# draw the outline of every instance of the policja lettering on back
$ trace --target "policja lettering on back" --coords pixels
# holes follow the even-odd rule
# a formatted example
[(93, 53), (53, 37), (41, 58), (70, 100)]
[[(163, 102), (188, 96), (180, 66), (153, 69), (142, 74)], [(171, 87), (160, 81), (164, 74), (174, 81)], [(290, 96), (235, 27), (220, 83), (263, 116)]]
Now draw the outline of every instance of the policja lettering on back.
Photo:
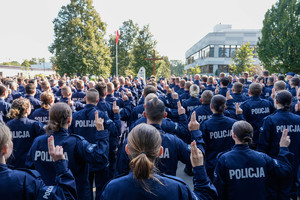
[(229, 175), (231, 180), (235, 178), (236, 179), (256, 178), (260, 178), (265, 177), (264, 167), (257, 167), (256, 169), (252, 168), (234, 169), (230, 169), (229, 171)]

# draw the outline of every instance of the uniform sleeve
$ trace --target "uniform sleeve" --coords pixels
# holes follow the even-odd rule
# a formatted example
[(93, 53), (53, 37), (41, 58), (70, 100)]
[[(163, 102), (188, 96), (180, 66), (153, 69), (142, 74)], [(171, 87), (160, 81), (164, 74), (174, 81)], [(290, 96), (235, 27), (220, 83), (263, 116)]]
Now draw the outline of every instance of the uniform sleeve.
[(286, 147), (280, 147), (280, 150), (277, 159), (273, 159), (264, 153), (267, 163), (268, 171), (272, 174), (278, 177), (284, 178), (288, 177), (292, 178), (292, 173), (293, 173), (292, 169), (293, 155), (294, 154), (290, 153), (288, 148)]
[(194, 184), (194, 192), (199, 199), (208, 200), (213, 200), (217, 199), (217, 192), (215, 187), (211, 182), (207, 175), (204, 165), (202, 166), (198, 166), (193, 168), (194, 176), (193, 180)]
[(43, 124), (40, 122), (35, 122), (34, 125), (35, 137), (42, 135), (44, 135), (46, 132), (44, 128), (44, 124)]
[(130, 160), (125, 150), (125, 147), (127, 143), (127, 140), (125, 140), (125, 141), (119, 152), (119, 154), (117, 158), (116, 166), (115, 175), (116, 176), (126, 173), (128, 173), (130, 170), (129, 166)]
[(220, 157), (217, 162), (214, 174), (214, 184), (217, 190), (219, 197), (219, 199), (225, 199), (228, 185), (228, 178), (226, 175), (226, 171), (225, 162), (223, 157)]
[(34, 169), (35, 168), (34, 165), (34, 159), (33, 161), (35, 154), (35, 152), (37, 148), (37, 145), (36, 138), (33, 143), (26, 156), (25, 165), (26, 167), (30, 169)]
[(174, 122), (171, 120), (166, 119), (165, 121), (168, 128), (168, 130), (164, 130), (169, 133), (173, 133), (178, 137), (184, 141), (186, 143), (190, 143), (191, 140), (190, 135), (188, 129), (188, 123), (187, 118), (185, 114), (181, 114), (183, 115), (179, 115), (179, 123), (175, 122)]
[(126, 121), (128, 121), (130, 119), (131, 111), (133, 108), (133, 107), (129, 100), (128, 100), (123, 103), (123, 107), (121, 108), (120, 109), (120, 114), (121, 120)]
[(68, 164), (66, 160), (62, 160), (55, 162), (56, 176), (56, 181), (57, 185), (53, 186), (46, 186), (40, 177), (40, 176), (36, 171), (32, 171), (32, 173), (27, 175), (24, 181), (23, 185), (25, 188), (24, 195), (24, 199), (39, 199), (37, 200), (46, 199), (52, 200), (56, 199), (60, 200), (67, 199), (77, 199), (76, 187), (75, 180), (71, 172), (67, 167)]
[(271, 127), (273, 127), (269, 118), (265, 118), (262, 127), (261, 126), (260, 130), (258, 145), (258, 150), (265, 153), (268, 153), (269, 148), (270, 150), (271, 142), (271, 135), (272, 137)]
[(88, 140), (82, 139), (78, 139), (77, 142), (77, 153), (84, 159), (89, 163), (96, 163), (104, 167), (106, 167), (108, 164), (109, 143), (109, 134), (108, 130), (103, 130), (101, 131), (96, 131), (95, 135), (96, 143), (97, 144), (92, 144), (87, 141)]

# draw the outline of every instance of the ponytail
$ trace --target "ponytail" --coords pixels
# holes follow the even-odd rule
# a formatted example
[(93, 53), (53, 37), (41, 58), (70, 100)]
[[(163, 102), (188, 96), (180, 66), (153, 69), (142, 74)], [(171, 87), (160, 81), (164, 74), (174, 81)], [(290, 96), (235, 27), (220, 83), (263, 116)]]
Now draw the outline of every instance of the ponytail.
[(55, 104), (50, 108), (49, 115), (49, 119), (48, 124), (46, 128), (46, 132), (49, 136), (50, 134), (50, 130), (56, 132), (63, 128), (67, 123), (68, 125), (68, 118), (72, 116), (72, 111), (69, 106), (68, 104), (60, 102)]
[(278, 103), (279, 104), (281, 105), (283, 110), (285, 111), (289, 111), (291, 107), (292, 103), (293, 96), (292, 95), (289, 91), (284, 90), (282, 91), (281, 91), (277, 93), (275, 98)]
[(141, 179), (146, 179), (150, 178), (151, 174), (154, 170), (154, 166), (153, 162), (150, 161), (147, 156), (144, 152), (142, 152), (136, 157), (131, 160), (130, 165), (133, 173), (136, 178), (136, 179), (140, 180)]
[(24, 117), (28, 109), (30, 109), (30, 107), (31, 105), (29, 100), (25, 98), (18, 98), (20, 99), (15, 99), (12, 103), (11, 107), (8, 114), (7, 115), (8, 118), (19, 118), (17, 119)]
[(224, 96), (220, 95), (215, 95), (211, 100), (211, 104), (214, 109), (217, 113), (222, 114), (225, 112), (226, 106), (225, 107), (226, 102), (226, 98)]
[(244, 143), (252, 143), (253, 131), (253, 127), (248, 122), (244, 121), (238, 121), (234, 123), (232, 127), (232, 130), (239, 140)]

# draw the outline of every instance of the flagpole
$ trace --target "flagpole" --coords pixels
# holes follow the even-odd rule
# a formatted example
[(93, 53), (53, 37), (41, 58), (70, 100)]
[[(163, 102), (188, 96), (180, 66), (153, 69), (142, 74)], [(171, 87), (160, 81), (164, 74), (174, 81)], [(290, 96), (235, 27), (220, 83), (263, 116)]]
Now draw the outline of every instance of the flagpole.
[(116, 77), (118, 77), (118, 43), (116, 43)]

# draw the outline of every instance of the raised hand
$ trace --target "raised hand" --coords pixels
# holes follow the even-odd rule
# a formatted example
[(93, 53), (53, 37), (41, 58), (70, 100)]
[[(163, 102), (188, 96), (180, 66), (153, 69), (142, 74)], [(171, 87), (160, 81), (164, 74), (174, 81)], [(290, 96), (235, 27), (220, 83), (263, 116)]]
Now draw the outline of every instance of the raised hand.
[(172, 98), (174, 99), (178, 99), (178, 93), (175, 92), (174, 88), (172, 88)]
[(201, 125), (197, 122), (196, 118), (196, 114), (195, 111), (194, 111), (191, 116), (190, 123), (189, 121), (188, 127), (189, 131), (198, 130), (199, 130), (200, 126)]
[(272, 89), (271, 98), (274, 99), (275, 99), (276, 93), (274, 86)]
[(98, 111), (95, 111), (95, 124), (96, 128), (98, 131), (103, 130), (104, 130), (104, 124), (103, 126), (104, 120), (105, 119), (99, 118), (98, 113)]
[(115, 100), (113, 103), (113, 107), (112, 110), (113, 108), (113, 113), (120, 113), (119, 105), (118, 107)]
[(300, 101), (298, 101), (295, 105), (295, 111), (298, 112), (300, 111)]
[(127, 101), (128, 100), (128, 96), (125, 94), (124, 93), (123, 89), (121, 92), (122, 98), (123, 101)]
[(231, 96), (230, 91), (229, 89), (226, 93), (226, 100), (230, 100), (233, 99), (232, 94)]
[(291, 139), (290, 141), (290, 136), (288, 136), (288, 129), (284, 129), (281, 137), (279, 145), (281, 146), (279, 147), (287, 147), (290, 145)]
[(215, 90), (215, 94), (219, 94), (219, 86), (217, 85)]
[(177, 103), (178, 111), (178, 115), (181, 115), (186, 113), (185, 109), (181, 106), (181, 102), (179, 100)]
[(63, 153), (63, 149), (62, 146), (56, 146), (56, 148), (54, 144), (54, 140), (53, 136), (50, 136), (48, 139), (48, 151), (53, 160), (56, 162), (56, 161), (65, 159), (65, 157)]
[(193, 167), (202, 166), (204, 162), (203, 161), (203, 157), (204, 157), (202, 152), (201, 150), (197, 148), (196, 143), (194, 140), (191, 144), (191, 151), (190, 158), (192, 166)]
[(236, 105), (236, 115), (244, 114), (243, 113), (243, 111), (240, 107), (238, 103), (236, 103), (235, 107)]
[(68, 97), (68, 104), (69, 106), (73, 106), (74, 104), (74, 103), (71, 99), (71, 97)]

